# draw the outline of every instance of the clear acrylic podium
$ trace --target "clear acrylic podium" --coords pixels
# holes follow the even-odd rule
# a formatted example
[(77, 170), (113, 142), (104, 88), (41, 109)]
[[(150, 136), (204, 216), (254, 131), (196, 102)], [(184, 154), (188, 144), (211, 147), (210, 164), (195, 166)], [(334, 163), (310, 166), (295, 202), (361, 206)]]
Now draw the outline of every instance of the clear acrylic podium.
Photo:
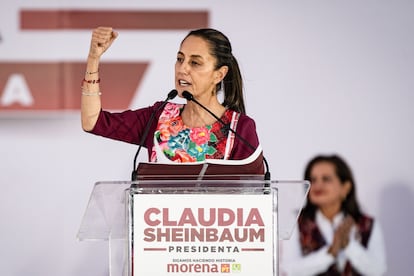
[[(271, 225), (267, 232), (271, 232), (271, 238), (266, 240), (269, 247), (266, 252), (271, 251), (271, 259), (267, 261), (265, 265), (269, 265), (267, 272), (260, 275), (278, 275), (278, 240), (289, 239), (301, 209), (305, 201), (310, 184), (306, 181), (264, 181), (256, 175), (224, 176), (216, 176), (199, 180), (195, 176), (177, 180), (172, 177), (164, 176), (160, 179), (145, 178), (134, 182), (126, 181), (98, 182), (94, 185), (77, 237), (81, 241), (107, 241), (109, 249), (109, 272), (110, 276), (143, 275), (194, 275), (190, 273), (147, 273), (141, 273), (136, 264), (137, 259), (143, 259), (138, 247), (142, 237), (138, 236), (140, 226), (133, 214), (139, 214), (134, 208), (149, 200), (156, 207), (158, 198), (162, 203), (173, 197), (180, 196), (179, 203), (189, 199), (191, 203), (187, 203), (193, 206), (195, 202), (208, 202), (211, 208), (220, 207), (222, 203), (234, 198), (243, 202), (240, 206), (248, 205), (253, 206), (269, 201), (271, 205), (263, 205), (271, 214)], [(199, 252), (185, 254), (181, 253), (174, 253), (174, 260), (186, 258), (181, 256), (201, 256)], [(146, 250), (167, 251), (166, 247)], [(243, 272), (247, 271), (248, 264), (238, 261), (243, 264)], [(258, 257), (258, 252), (252, 252), (252, 258)], [(175, 211), (175, 203), (171, 203), (171, 211)], [(196, 275), (208, 275), (198, 271)], [(188, 270), (182, 262), (178, 264)], [(229, 256), (225, 254), (220, 253), (220, 256)], [(250, 275), (245, 273), (238, 273), (242, 275)], [(154, 252), (149, 252), (145, 254), (154, 254)]]

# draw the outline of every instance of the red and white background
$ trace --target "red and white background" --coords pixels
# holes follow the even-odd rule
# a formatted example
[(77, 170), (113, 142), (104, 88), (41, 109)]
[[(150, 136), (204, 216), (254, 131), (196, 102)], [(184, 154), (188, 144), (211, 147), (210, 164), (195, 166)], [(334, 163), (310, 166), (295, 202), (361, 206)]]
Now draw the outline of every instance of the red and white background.
[(358, 195), (364, 209), (379, 219), (384, 228), (389, 264), (389, 275), (403, 275), (411, 271), (409, 250), (414, 247), (414, 240), (408, 231), (413, 228), (413, 221), (406, 218), (414, 208), (414, 143), (413, 117), (414, 89), (413, 73), (414, 55), (413, 18), (414, 6), (410, 1), (335, 1), (319, 0), (310, 2), (265, 0), (253, 2), (248, 0), (152, 1), (118, 1), (98, 0), (79, 1), (26, 0), (22, 1), (3, 1), (0, 6), (0, 152), (1, 160), (0, 229), (0, 274), (5, 276), (36, 275), (107, 275), (107, 243), (77, 242), (76, 234), (93, 185), (96, 181), (129, 179), (136, 146), (88, 135), (81, 130), (79, 112), (80, 86), (89, 45), (91, 29), (98, 25), (111, 25), (121, 34), (103, 58), (101, 68), (103, 106), (112, 110), (143, 107), (163, 98), (173, 87), (175, 57), (179, 44), (190, 28), (213, 27), (221, 30), (230, 38), (243, 73), (248, 114), (256, 120), (258, 133), (274, 179), (301, 179), (305, 164), (314, 154), (337, 152), (344, 156), (353, 168), (358, 185)]

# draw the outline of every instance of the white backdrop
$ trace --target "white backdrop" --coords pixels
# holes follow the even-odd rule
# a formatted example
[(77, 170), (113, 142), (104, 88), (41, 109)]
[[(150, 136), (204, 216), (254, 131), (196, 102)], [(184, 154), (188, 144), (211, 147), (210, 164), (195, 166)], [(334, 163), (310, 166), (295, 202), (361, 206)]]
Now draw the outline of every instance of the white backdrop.
[[(242, 69), (245, 82), (248, 114), (256, 120), (260, 139), (271, 168), (272, 179), (301, 179), (306, 162), (317, 153), (339, 153), (351, 164), (355, 174), (359, 199), (365, 211), (379, 219), (384, 229), (388, 257), (389, 275), (410, 275), (411, 250), (414, 246), (413, 230), (414, 188), (414, 108), (414, 80), (413, 75), (414, 53), (414, 2), (407, 0), (385, 1), (285, 1), (265, 0), (253, 2), (249, 0), (219, 1), (215, 0), (185, 1), (79, 1), (2, 1), (0, 12), (0, 62), (35, 61), (85, 61), (91, 32), (70, 30), (21, 32), (18, 28), (18, 11), (22, 8), (90, 8), (151, 10), (198, 9), (209, 10), (210, 26), (221, 30), (229, 36)], [(76, 234), (94, 183), (100, 180), (129, 180), (136, 147), (84, 133), (81, 129), (79, 111), (60, 112), (14, 113), (0, 112), (0, 186), (0, 274), (5, 276), (86, 275), (107, 275), (107, 244), (103, 242), (77, 242)], [(150, 61), (150, 66), (130, 108), (143, 107), (163, 98), (173, 86), (173, 66), (178, 45), (187, 31), (165, 31), (147, 32), (119, 30), (120, 36), (103, 58), (107, 61)], [(122, 93), (122, 91), (104, 91), (104, 93)], [(143, 152), (139, 158), (146, 159)]]

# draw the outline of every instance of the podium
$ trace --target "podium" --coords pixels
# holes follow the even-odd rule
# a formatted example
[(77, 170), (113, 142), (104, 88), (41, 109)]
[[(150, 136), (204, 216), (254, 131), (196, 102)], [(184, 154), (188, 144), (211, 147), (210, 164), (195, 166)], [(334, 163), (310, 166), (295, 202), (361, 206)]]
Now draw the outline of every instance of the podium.
[(201, 180), (198, 175), (161, 175), (146, 175), (135, 181), (104, 181), (95, 183), (77, 236), (80, 241), (103, 240), (108, 242), (109, 252), (109, 272), (110, 276), (149, 275), (210, 275), (214, 273), (236, 273), (240, 275), (251, 275), (258, 272), (263, 276), (278, 275), (278, 240), (289, 239), (311, 184), (306, 181), (290, 181), (264, 180), (262, 175), (224, 175), (204, 176)]

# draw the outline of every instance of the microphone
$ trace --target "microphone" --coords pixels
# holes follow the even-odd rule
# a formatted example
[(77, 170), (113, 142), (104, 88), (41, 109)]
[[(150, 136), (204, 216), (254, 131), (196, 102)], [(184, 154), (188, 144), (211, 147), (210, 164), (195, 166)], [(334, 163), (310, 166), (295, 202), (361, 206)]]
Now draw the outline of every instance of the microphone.
[[(228, 130), (230, 131), (239, 139), (246, 145), (254, 151), (257, 149), (251, 145), (245, 138), (241, 136), (227, 124), (206, 107), (196, 100), (191, 93), (187, 91), (182, 91), (182, 95), (186, 100), (191, 101), (192, 101), (201, 107), (210, 114), (218, 121)], [(264, 180), (268, 181), (272, 180), (271, 179), (268, 163), (264, 156), (263, 155), (263, 159), (265, 166), (266, 170), (265, 171)], [(267, 183), (266, 186), (268, 188), (269, 183)]]
[(149, 130), (152, 124), (156, 114), (159, 110), (163, 109), (168, 102), (170, 100), (171, 100), (177, 96), (178, 92), (177, 90), (173, 89), (168, 93), (167, 97), (163, 102), (157, 109), (153, 111), (149, 119), (146, 127), (140, 141), (139, 146), (135, 155), (133, 163), (133, 169), (131, 177), (132, 182), (133, 181), (137, 180), (137, 170), (136, 164), (137, 158), (142, 147), (148, 135)]

